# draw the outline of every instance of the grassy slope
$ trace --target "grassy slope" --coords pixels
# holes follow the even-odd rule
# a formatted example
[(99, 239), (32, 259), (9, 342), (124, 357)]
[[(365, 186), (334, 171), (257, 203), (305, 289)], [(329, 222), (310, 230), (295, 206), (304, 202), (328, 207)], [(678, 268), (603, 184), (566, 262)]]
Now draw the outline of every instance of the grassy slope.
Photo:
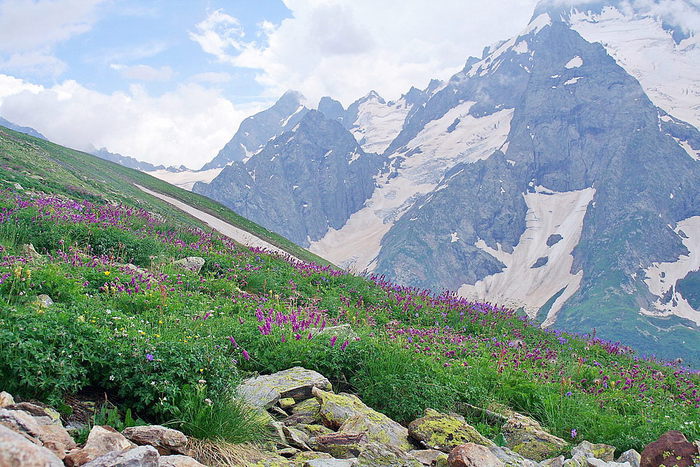
[[(69, 149), (53, 143), (0, 127), (0, 180), (19, 183), (25, 187), (65, 193), (67, 187), (86, 191), (110, 200), (147, 209), (184, 223), (206, 228), (202, 223), (162, 201), (142, 192), (133, 184), (138, 184), (149, 189), (172, 197), (249, 232), (303, 260), (324, 264), (331, 264), (281, 236), (237, 214), (228, 208), (203, 196), (185, 190), (141, 172), (96, 157), (89, 154)], [(44, 178), (29, 178), (29, 175)]]

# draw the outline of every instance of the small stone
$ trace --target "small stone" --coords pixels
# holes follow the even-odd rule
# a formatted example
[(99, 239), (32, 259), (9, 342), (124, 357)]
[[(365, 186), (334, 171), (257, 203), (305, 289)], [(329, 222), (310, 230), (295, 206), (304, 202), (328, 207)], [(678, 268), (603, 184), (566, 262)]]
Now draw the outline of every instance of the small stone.
[(282, 398), (284, 399), (280, 399), (279, 404), (281, 408), (286, 410), (290, 408), (296, 404), (296, 401), (292, 398)]
[(205, 467), (205, 466), (191, 457), (183, 455), (170, 455), (168, 456), (161, 456), (158, 461), (158, 466), (161, 467)]
[(49, 296), (45, 294), (41, 294), (36, 297), (36, 304), (41, 308), (47, 308), (53, 305), (54, 303), (50, 296)]
[(13, 185), (15, 189), (20, 191), (24, 190), (24, 189), (21, 184), (15, 182)]
[(29, 243), (30, 244), (23, 244), (21, 248), (22, 254), (25, 257), (29, 258), (30, 261), (34, 262), (42, 260), (43, 256), (37, 252), (33, 244)]
[(159, 467), (159, 456), (157, 450), (151, 446), (140, 446), (134, 448), (117, 451), (112, 451), (85, 464), (84, 467)]
[(640, 467), (654, 467), (668, 463), (668, 459), (672, 459), (675, 466), (680, 467), (689, 467), (694, 465), (694, 457), (699, 455), (698, 448), (694, 443), (690, 443), (681, 432), (673, 430), (665, 433), (657, 440), (647, 445), (641, 454)]
[(485, 446), (473, 443), (467, 443), (456, 447), (451, 451), (448, 457), (448, 463), (449, 467), (502, 467), (506, 465), (501, 461)]
[(641, 459), (641, 454), (633, 449), (623, 452), (618, 458), (615, 462), (621, 463), (628, 462), (631, 467), (640, 467)]
[(1, 392), (0, 393), (0, 408), (15, 404), (15, 402), (12, 395), (4, 391), (3, 391)]
[(160, 455), (183, 454), (186, 452), (187, 437), (180, 431), (158, 425), (152, 425), (148, 426), (137, 426), (124, 429), (122, 433), (126, 438), (138, 445), (149, 445), (155, 447)]
[(174, 264), (191, 271), (195, 273), (199, 273), (204, 265), (205, 263), (205, 259), (200, 257), (196, 257), (188, 257), (180, 259), (174, 262)]
[(342, 325), (326, 327), (321, 330), (318, 330), (314, 333), (318, 336), (325, 336), (332, 337), (334, 336), (342, 340), (342, 339), (353, 340), (359, 336), (355, 332), (350, 324), (342, 324)]
[(87, 441), (85, 445), (82, 449), (75, 450), (66, 456), (65, 462), (68, 467), (81, 466), (99, 457), (114, 451), (120, 451), (127, 449), (134, 448), (136, 445), (127, 439), (120, 433), (113, 428), (108, 426), (94, 426), (89, 433)]
[(572, 449), (571, 453), (573, 458), (574, 456), (581, 455), (586, 458), (593, 458), (600, 459), (607, 462), (613, 461), (616, 447), (600, 443), (598, 444), (593, 444), (587, 441), (583, 441)]
[(462, 417), (443, 414), (432, 409), (426, 409), (423, 417), (413, 421), (408, 425), (408, 430), (411, 437), (427, 448), (436, 449), (448, 453), (455, 447), (469, 442), (488, 446), (496, 446), (493, 442), (483, 436), (473, 427), (465, 422)]
[(246, 402), (255, 407), (266, 408), (273, 407), (281, 398), (292, 398), (296, 400), (310, 399), (312, 388), (331, 389), (331, 384), (329, 380), (317, 372), (299, 367), (295, 367), (269, 375), (263, 375), (243, 381), (238, 388), (238, 393)]
[(0, 424), (0, 466), (7, 467), (21, 466), (36, 467), (63, 467), (63, 462), (52, 452), (44, 447), (37, 445), (18, 433)]
[(444, 454), (443, 452), (438, 450), (432, 449), (423, 449), (419, 450), (412, 450), (408, 452), (408, 455), (412, 456), (418, 460), (424, 465), (430, 466), (434, 464), (437, 458)]

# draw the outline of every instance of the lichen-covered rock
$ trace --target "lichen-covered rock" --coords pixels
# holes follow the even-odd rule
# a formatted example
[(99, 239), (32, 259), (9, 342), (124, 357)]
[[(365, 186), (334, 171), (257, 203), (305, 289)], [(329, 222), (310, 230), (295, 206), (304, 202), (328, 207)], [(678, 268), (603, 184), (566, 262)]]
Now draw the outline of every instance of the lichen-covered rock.
[(99, 457), (85, 464), (84, 467), (158, 467), (159, 463), (159, 455), (156, 449), (151, 446), (140, 446), (134, 448), (117, 451), (113, 451)]
[(415, 450), (410, 450), (407, 454), (417, 459), (424, 465), (430, 466), (434, 464), (438, 457), (445, 454), (441, 451), (433, 449), (417, 449)]
[(304, 465), (304, 467), (353, 467), (357, 465), (357, 461), (355, 458), (349, 459), (337, 459), (331, 458), (329, 459), (316, 459), (307, 461)]
[(238, 389), (239, 395), (249, 404), (256, 407), (269, 408), (276, 404), (282, 398), (292, 398), (298, 401), (310, 398), (312, 388), (318, 388), (326, 390), (331, 390), (331, 384), (329, 380), (317, 372), (300, 367), (296, 367), (268, 375), (263, 375), (243, 381)]
[(364, 447), (357, 459), (357, 467), (422, 467), (423, 464), (416, 458), (407, 454), (403, 451), (395, 447), (376, 443), (370, 443)]
[(298, 463), (304, 464), (306, 461), (324, 459), (331, 459), (333, 458), (330, 454), (322, 452), (310, 451), (301, 451), (294, 455), (292, 459), (293, 460)]
[(191, 457), (183, 455), (169, 455), (159, 457), (158, 462), (158, 467), (205, 467), (205, 466)]
[(504, 464), (492, 453), (488, 447), (473, 443), (467, 443), (456, 447), (451, 451), (448, 457), (448, 463), (449, 467), (504, 467)]
[(205, 259), (200, 257), (186, 257), (175, 261), (174, 264), (183, 268), (191, 271), (195, 273), (199, 273), (204, 265), (205, 263)]
[(348, 418), (341, 426), (338, 431), (341, 433), (366, 433), (369, 443), (377, 443), (397, 448), (406, 451), (410, 450), (414, 447), (411, 443), (408, 436), (408, 431), (405, 427), (390, 419), (385, 415), (370, 409), (372, 411)]
[(493, 442), (483, 436), (473, 427), (466, 423), (462, 417), (444, 414), (432, 409), (426, 409), (423, 417), (413, 421), (408, 425), (408, 430), (411, 437), (427, 448), (436, 449), (448, 453), (455, 447), (469, 442), (488, 446), (496, 446)]
[(23, 410), (10, 410), (4, 408), (0, 410), (0, 424), (4, 425), (8, 428), (28, 438), (37, 440), (37, 444), (41, 445), (52, 451), (58, 458), (63, 459), (67, 450), (73, 449), (76, 445), (72, 438), (60, 423), (54, 423), (53, 419), (46, 415), (39, 417), (35, 417)]
[(562, 439), (546, 432), (536, 420), (517, 413), (512, 413), (508, 420), (502, 427), (502, 432), (508, 448), (525, 457), (539, 462), (557, 455), (568, 447), (568, 443)]
[(311, 438), (328, 434), (335, 432), (327, 427), (323, 425), (313, 424), (300, 424), (293, 427), (305, 433)]
[(1, 392), (0, 393), (0, 408), (7, 407), (5, 406), (16, 404), (12, 395), (4, 391), (3, 391)]
[(66, 456), (65, 462), (68, 467), (81, 466), (99, 457), (114, 451), (120, 451), (136, 447), (136, 445), (127, 439), (120, 433), (113, 428), (108, 426), (94, 426), (89, 433), (88, 438), (83, 448), (74, 451)]
[(407, 429), (387, 416), (372, 409), (363, 403), (357, 396), (346, 394), (335, 394), (314, 388), (313, 393), (320, 404), (320, 415), (325, 425), (336, 428), (345, 433), (366, 433), (371, 441), (375, 441), (384, 444), (389, 444), (405, 451), (412, 449)]
[(310, 442), (310, 436), (303, 431), (293, 427), (288, 427), (283, 425), (282, 428), (284, 434), (289, 445), (296, 448), (307, 451), (311, 450), (308, 445)]
[(631, 449), (622, 453), (615, 462), (621, 463), (628, 462), (631, 467), (640, 467), (641, 458), (641, 454), (635, 450)]
[(148, 425), (146, 426), (137, 426), (124, 429), (122, 433), (129, 440), (138, 445), (149, 445), (154, 447), (158, 451), (160, 455), (181, 454), (186, 452), (187, 437), (180, 431), (158, 425)]
[(603, 460), (609, 462), (614, 460), (615, 447), (601, 443), (599, 444), (593, 444), (587, 441), (583, 441), (572, 449), (571, 453), (573, 458), (580, 455), (586, 458), (594, 458)]
[(304, 400), (294, 405), (291, 409), (292, 415), (283, 420), (283, 423), (288, 426), (300, 424), (317, 424), (321, 422), (321, 418), (319, 412), (320, 408), (320, 404), (316, 398), (312, 397), (312, 398)]
[(640, 467), (656, 467), (662, 464), (667, 465), (670, 459), (676, 467), (688, 467), (694, 465), (694, 458), (699, 455), (697, 446), (693, 443), (689, 442), (681, 432), (673, 430), (665, 433), (657, 440), (647, 445), (641, 454)]
[(280, 408), (285, 409), (285, 410), (290, 408), (296, 404), (296, 402), (293, 398), (287, 397), (279, 400), (279, 404)]
[(540, 464), (543, 467), (563, 467), (565, 461), (565, 457), (561, 454), (560, 456), (542, 461)]
[(314, 450), (328, 453), (336, 458), (345, 459), (357, 457), (368, 443), (366, 433), (332, 433), (327, 435), (317, 436), (311, 440), (311, 446)]
[(63, 467), (63, 463), (54, 453), (47, 449), (32, 442), (25, 437), (5, 426), (0, 425), (0, 466), (5, 467), (12, 467), (16, 466), (29, 467)]
[(527, 459), (515, 452), (505, 447), (491, 446), (488, 448), (497, 458), (503, 462), (506, 467), (540, 467), (537, 463), (529, 459)]

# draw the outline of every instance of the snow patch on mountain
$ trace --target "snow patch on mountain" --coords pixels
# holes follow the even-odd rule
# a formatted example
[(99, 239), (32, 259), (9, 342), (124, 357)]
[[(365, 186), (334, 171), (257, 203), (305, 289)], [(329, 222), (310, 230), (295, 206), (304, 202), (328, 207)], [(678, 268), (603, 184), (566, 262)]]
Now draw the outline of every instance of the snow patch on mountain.
[(565, 66), (566, 69), (572, 69), (581, 67), (583, 65), (583, 61), (581, 57), (580, 56), (576, 56), (570, 60)]
[(208, 169), (210, 170), (195, 171), (189, 170), (178, 172), (174, 172), (166, 170), (160, 170), (145, 172), (150, 175), (160, 179), (178, 187), (191, 191), (194, 184), (197, 182), (209, 183), (210, 182), (219, 175), (223, 168)]
[(629, 73), (638, 80), (653, 103), (670, 114), (695, 126), (700, 127), (700, 44), (700, 36), (691, 36), (677, 43), (670, 32), (664, 29), (661, 19), (655, 17), (626, 15), (614, 7), (605, 7), (600, 14), (574, 12), (570, 17), (571, 27), (588, 41), (601, 43), (612, 57)]
[[(595, 194), (595, 188), (566, 192), (555, 192), (536, 185), (534, 193), (523, 194), (528, 208), (526, 216), (526, 229), (512, 253), (505, 252), (498, 243), (495, 250), (480, 239), (475, 243), (477, 247), (496, 258), (507, 267), (502, 271), (484, 278), (473, 285), (466, 284), (459, 288), (459, 294), (472, 299), (486, 300), (518, 308), (523, 307), (531, 318), (553, 297), (563, 290), (551, 306), (542, 326), (551, 325), (565, 302), (578, 290), (584, 271), (571, 272), (574, 259), (573, 252), (581, 237), (584, 217)], [(561, 236), (561, 240), (555, 242), (547, 241), (554, 236)]]
[(358, 116), (350, 130), (353, 135), (365, 152), (383, 153), (401, 130), (410, 108), (403, 99), (396, 102), (385, 103), (379, 96), (374, 95), (358, 105)]
[[(309, 250), (342, 267), (350, 267), (358, 271), (373, 270), (376, 265), (374, 261), (380, 251), (382, 239), (395, 223), (419, 198), (435, 189), (447, 170), (459, 162), (472, 162), (487, 158), (504, 145), (509, 132), (513, 109), (506, 109), (481, 118), (475, 118), (467, 113), (474, 102), (466, 102), (451, 110), (440, 119), (430, 122), (407, 146), (405, 152), (391, 155), (392, 160), (400, 167), (376, 177), (377, 187), (372, 196), (360, 210), (351, 215), (345, 225), (339, 230), (330, 228), (324, 237), (310, 245)], [(455, 131), (448, 132), (448, 127), (454, 123), (459, 118)]]
[(651, 267), (645, 269), (646, 276), (644, 281), (652, 294), (659, 297), (653, 305), (653, 310), (640, 309), (641, 313), (653, 316), (667, 316), (674, 315), (693, 321), (696, 325), (700, 325), (700, 310), (693, 309), (686, 299), (676, 289), (678, 281), (682, 280), (691, 272), (700, 270), (700, 216), (695, 216), (679, 222), (674, 230), (681, 239), (690, 254), (681, 256), (674, 262), (653, 263)]

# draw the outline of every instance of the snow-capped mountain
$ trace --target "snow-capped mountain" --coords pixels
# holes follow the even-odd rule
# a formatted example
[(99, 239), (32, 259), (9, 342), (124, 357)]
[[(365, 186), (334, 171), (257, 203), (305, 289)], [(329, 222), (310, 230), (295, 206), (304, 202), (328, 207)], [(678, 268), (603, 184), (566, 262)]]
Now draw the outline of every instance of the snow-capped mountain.
[[(558, 1), (540, 3), (529, 25), (517, 36), (486, 48), (481, 58), (472, 58), (447, 83), (433, 82), (424, 91), (413, 89), (393, 103), (372, 92), (347, 108), (330, 98), (320, 100), (315, 125), (277, 126), (277, 135), (246, 161), (227, 168), (209, 185), (196, 184), (194, 190), (212, 197), (340, 265), (380, 273), (409, 285), (457, 290), (463, 295), (517, 306), (544, 324), (586, 333), (595, 329), (599, 336), (645, 347), (643, 351), (669, 357), (681, 354), (700, 365), (700, 91), (700, 62), (696, 36), (643, 2), (611, 1), (571, 6)], [(324, 171), (317, 166), (316, 158), (343, 140), (341, 155)], [(317, 198), (295, 195), (309, 189)], [(324, 205), (324, 196), (332, 198), (332, 205)], [(302, 147), (296, 140), (314, 141)]]

